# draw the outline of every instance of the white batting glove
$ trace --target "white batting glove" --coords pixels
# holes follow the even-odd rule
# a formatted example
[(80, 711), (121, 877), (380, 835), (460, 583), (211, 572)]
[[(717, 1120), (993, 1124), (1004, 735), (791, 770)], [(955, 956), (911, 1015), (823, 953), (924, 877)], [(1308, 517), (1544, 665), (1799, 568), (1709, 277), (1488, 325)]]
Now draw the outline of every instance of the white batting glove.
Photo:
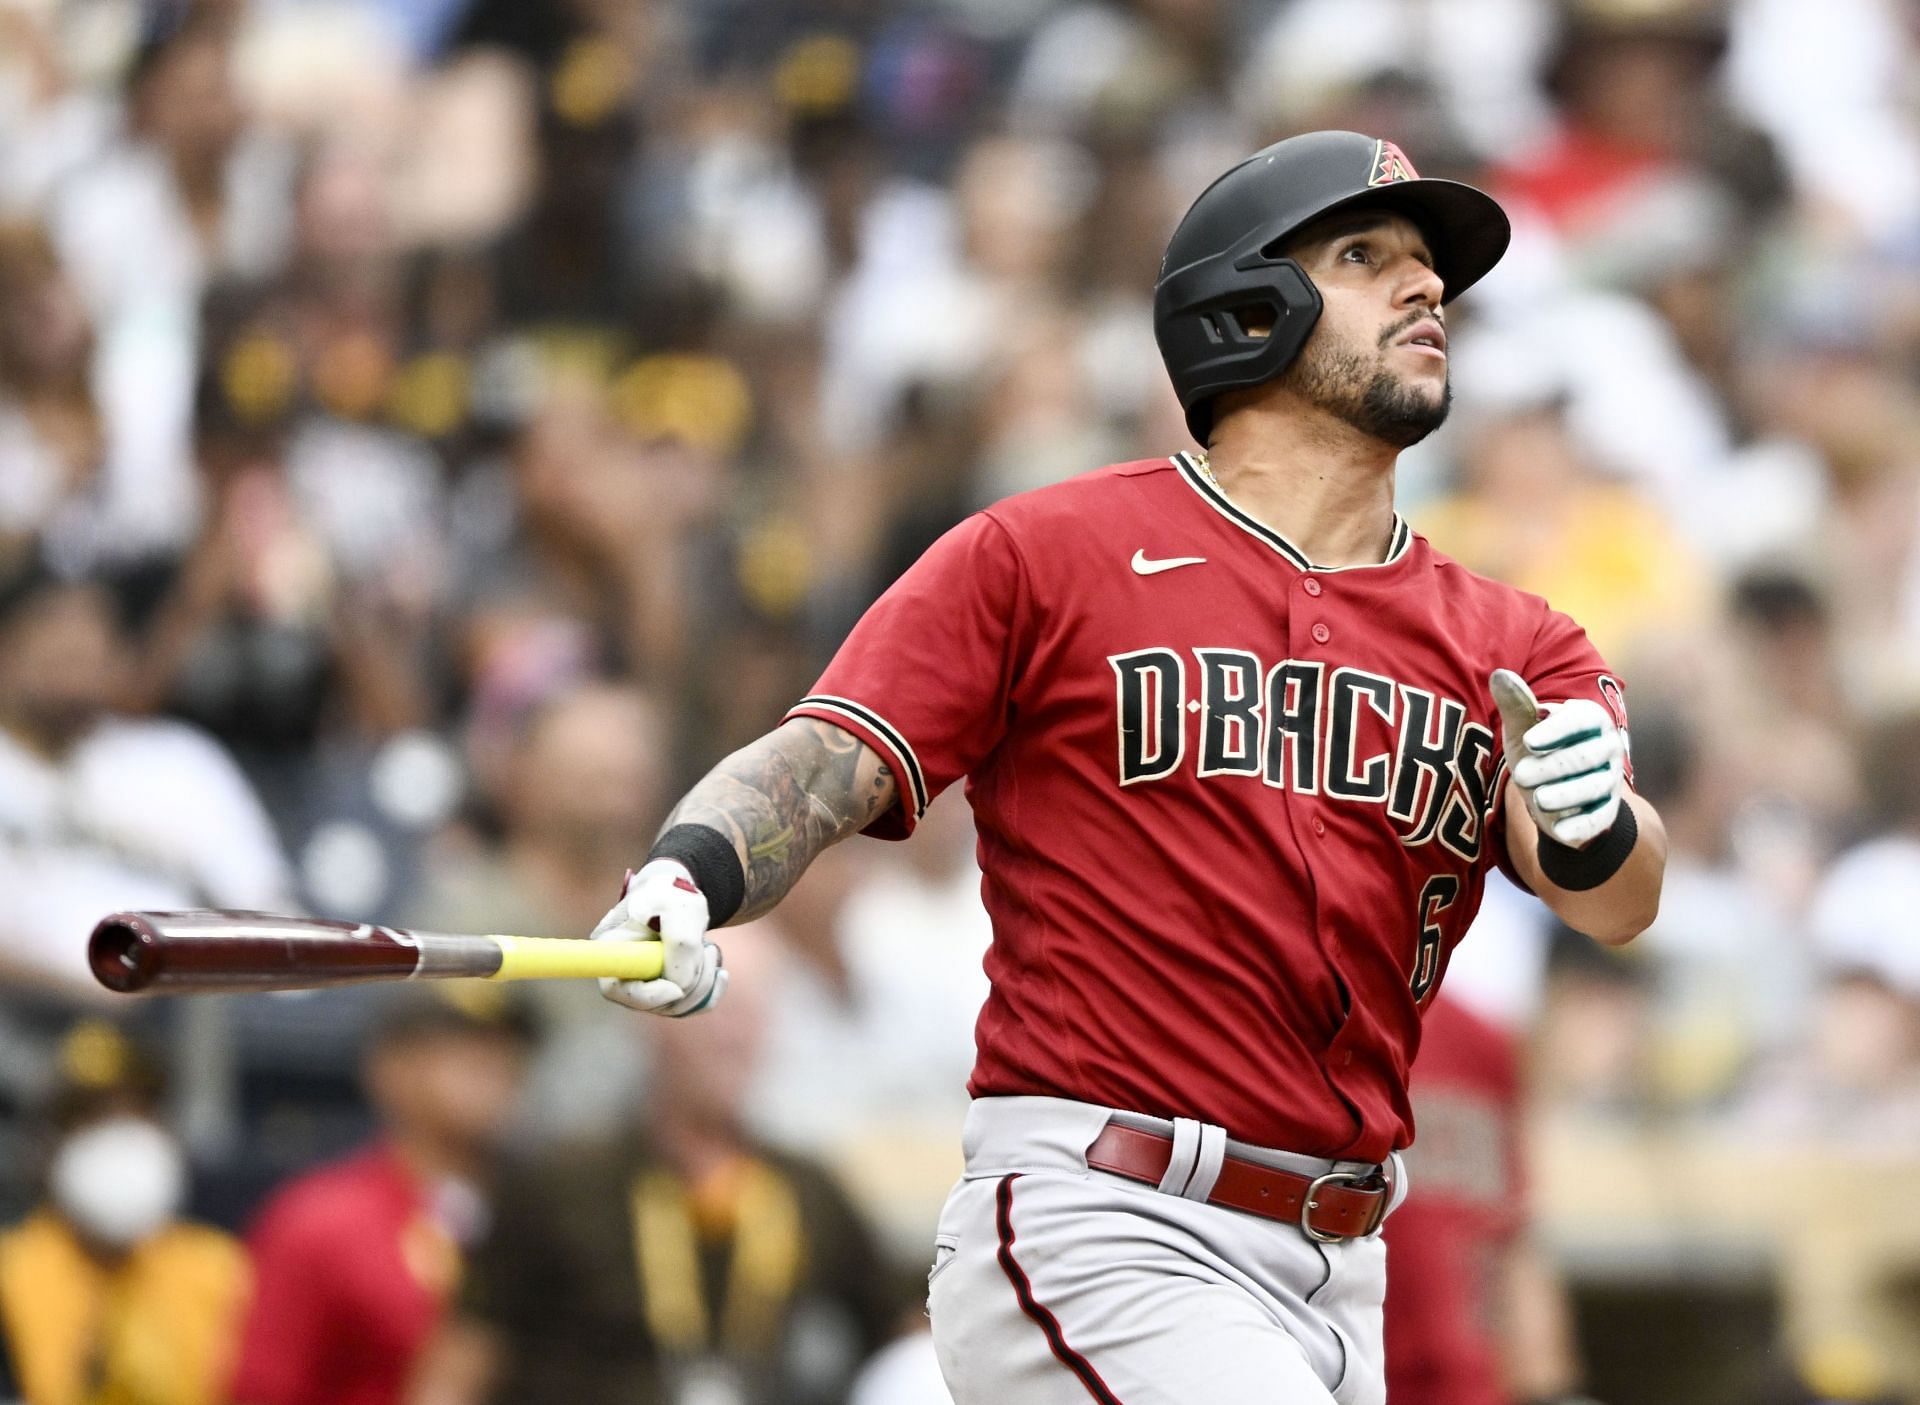
[(1611, 828), (1627, 795), (1624, 736), (1605, 707), (1587, 698), (1540, 706), (1528, 684), (1517, 673), (1501, 668), (1490, 676), (1490, 690), (1501, 714), (1508, 773), (1525, 798), (1528, 811), (1540, 832), (1568, 847), (1580, 849)]
[(707, 900), (684, 865), (672, 859), (654, 859), (629, 878), (621, 899), (592, 931), (591, 939), (620, 941), (659, 940), (663, 943), (662, 977), (648, 982), (602, 978), (598, 985), (608, 1000), (642, 1011), (676, 1017), (699, 1013), (720, 1001), (728, 979), (719, 947), (705, 938), (710, 915)]

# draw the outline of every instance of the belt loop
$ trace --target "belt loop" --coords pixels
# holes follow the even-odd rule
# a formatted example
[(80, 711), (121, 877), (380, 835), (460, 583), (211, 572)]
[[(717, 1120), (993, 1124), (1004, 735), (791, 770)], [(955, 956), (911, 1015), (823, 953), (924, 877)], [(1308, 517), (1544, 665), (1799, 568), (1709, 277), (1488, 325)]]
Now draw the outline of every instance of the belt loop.
[(1383, 1169), (1391, 1182), (1388, 1202), (1381, 1216), (1380, 1225), (1384, 1225), (1386, 1219), (1404, 1203), (1410, 1190), (1410, 1179), (1405, 1159), (1399, 1151), (1390, 1152), (1387, 1164)]
[(1224, 1162), (1227, 1134), (1222, 1126), (1201, 1123), (1199, 1127), (1199, 1143), (1197, 1161), (1193, 1174), (1182, 1193), (1188, 1199), (1201, 1202), (1207, 1201), (1212, 1193)]
[(1173, 1122), (1173, 1141), (1170, 1160), (1157, 1188), (1161, 1192), (1178, 1196), (1185, 1193), (1187, 1183), (1193, 1173), (1199, 1151), (1201, 1124), (1194, 1120), (1175, 1118)]

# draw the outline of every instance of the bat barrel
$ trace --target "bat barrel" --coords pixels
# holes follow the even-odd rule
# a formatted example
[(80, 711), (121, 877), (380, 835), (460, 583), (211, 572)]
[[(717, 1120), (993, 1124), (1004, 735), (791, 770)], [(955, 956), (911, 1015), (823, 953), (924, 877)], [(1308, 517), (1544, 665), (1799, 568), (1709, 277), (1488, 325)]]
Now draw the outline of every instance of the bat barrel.
[[(89, 963), (97, 979), (110, 990), (127, 994), (150, 990), (201, 991), (282, 989), (408, 978), (422, 966), (421, 944), (409, 933), (371, 925), (281, 917), (257, 912), (206, 911), (114, 913), (96, 925), (89, 944)], [(498, 965), (498, 954), (476, 949), (465, 962), (439, 963), (433, 974), (485, 974)]]

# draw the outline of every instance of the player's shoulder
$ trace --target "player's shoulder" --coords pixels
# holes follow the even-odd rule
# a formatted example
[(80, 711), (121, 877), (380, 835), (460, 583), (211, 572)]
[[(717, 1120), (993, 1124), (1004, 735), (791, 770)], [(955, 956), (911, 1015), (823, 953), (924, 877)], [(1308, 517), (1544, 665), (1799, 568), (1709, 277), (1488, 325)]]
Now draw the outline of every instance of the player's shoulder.
[(1477, 615), (1538, 628), (1554, 610), (1547, 598), (1474, 570), (1437, 548), (1414, 526), (1409, 558), (1427, 573), (1434, 598), (1469, 610)]
[(82, 742), (72, 764), (82, 774), (129, 789), (200, 793), (204, 804), (212, 794), (225, 801), (237, 791), (252, 790), (231, 752), (212, 734), (191, 723), (171, 718), (115, 718), (104, 719)]
[(149, 1240), (144, 1250), (152, 1257), (162, 1258), (178, 1271), (193, 1273), (219, 1281), (231, 1279), (245, 1270), (247, 1259), (244, 1247), (235, 1237), (216, 1227), (195, 1221), (181, 1220), (169, 1224)]
[(337, 1234), (352, 1234), (356, 1225), (364, 1228), (369, 1202), (378, 1198), (392, 1176), (385, 1152), (375, 1149), (358, 1153), (319, 1166), (287, 1182), (268, 1199), (256, 1221), (255, 1234), (322, 1245), (330, 1243)]
[(1068, 522), (1081, 531), (1108, 518), (1149, 510), (1157, 489), (1178, 484), (1177, 469), (1172, 458), (1162, 457), (1119, 462), (1093, 468), (1054, 483), (1007, 497), (989, 506), (980, 514), (1017, 538)]

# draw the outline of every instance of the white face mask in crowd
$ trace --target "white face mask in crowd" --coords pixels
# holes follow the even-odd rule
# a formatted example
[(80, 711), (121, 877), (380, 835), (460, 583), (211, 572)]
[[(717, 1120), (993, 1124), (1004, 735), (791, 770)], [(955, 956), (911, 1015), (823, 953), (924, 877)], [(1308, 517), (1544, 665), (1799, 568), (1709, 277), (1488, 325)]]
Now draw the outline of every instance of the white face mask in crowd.
[(181, 1205), (186, 1187), (186, 1171), (180, 1151), (172, 1137), (147, 1119), (121, 1115), (83, 1128), (65, 1138), (50, 1167), (49, 1188), (54, 1204), (82, 1234), (112, 1249), (130, 1248), (169, 1220)]

